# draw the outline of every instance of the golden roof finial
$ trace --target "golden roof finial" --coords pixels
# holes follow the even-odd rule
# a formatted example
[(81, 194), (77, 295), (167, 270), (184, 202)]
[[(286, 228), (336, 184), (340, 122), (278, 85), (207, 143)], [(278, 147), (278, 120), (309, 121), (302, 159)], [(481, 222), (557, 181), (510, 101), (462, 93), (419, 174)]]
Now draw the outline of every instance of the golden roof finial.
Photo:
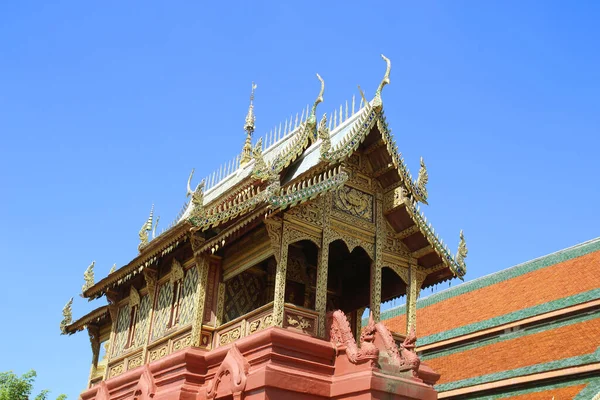
[(116, 266), (116, 262), (111, 268), (109, 272), (109, 274), (111, 274), (115, 272), (117, 267)]
[(428, 182), (428, 174), (426, 166), (424, 162), (423, 157), (421, 157), (420, 160), (420, 167), (418, 176), (416, 184), (417, 188), (420, 192), (420, 197), (423, 199), (427, 199), (427, 191), (426, 186)]
[(140, 242), (138, 249), (139, 251), (149, 243), (148, 237), (148, 233), (152, 230), (153, 222), (153, 214), (154, 206), (153, 204), (149, 216), (147, 220), (143, 225), (139, 232), (139, 236)]
[(70, 298), (70, 299), (63, 308), (62, 313), (63, 315), (63, 319), (60, 324), (60, 329), (62, 334), (66, 334), (66, 327), (72, 323), (72, 308), (73, 298)]
[(324, 90), (325, 86), (324, 81), (318, 73), (316, 75), (319, 80), (321, 84), (320, 92), (311, 109), (311, 112), (309, 117), (308, 120), (312, 119), (315, 124), (316, 124), (316, 109), (318, 104), (322, 102), (323, 102), (324, 98), (323, 99)]
[(94, 285), (94, 271), (95, 261), (93, 261), (87, 268), (84, 272), (84, 284), (82, 287), (82, 294), (88, 289)]
[(460, 232), (460, 241), (458, 247), (456, 258), (455, 260), (457, 265), (461, 268), (463, 273), (467, 272), (466, 271), (466, 265), (465, 260), (467, 256), (468, 252), (465, 239), (464, 236), (462, 229)]
[(376, 91), (375, 96), (373, 103), (373, 108), (378, 112), (382, 109), (382, 104), (381, 93), (384, 86), (390, 83), (391, 62), (388, 58), (381, 54), (382, 59), (385, 60), (387, 65), (385, 74), (381, 82)]
[(257, 86), (253, 81), (252, 86), (250, 98), (250, 103), (247, 115), (245, 121), (244, 129), (246, 132), (246, 140), (243, 149), (240, 161), (240, 167), (250, 162), (252, 149), (251, 145), (252, 135), (255, 129), (255, 117), (253, 109), (254, 92)]

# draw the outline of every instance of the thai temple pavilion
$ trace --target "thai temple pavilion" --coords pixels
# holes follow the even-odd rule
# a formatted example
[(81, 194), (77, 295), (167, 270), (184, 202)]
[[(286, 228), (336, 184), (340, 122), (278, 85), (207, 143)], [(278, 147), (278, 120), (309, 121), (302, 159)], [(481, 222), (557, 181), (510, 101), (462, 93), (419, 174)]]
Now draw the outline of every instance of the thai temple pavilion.
[[(193, 187), (193, 170), (187, 182), (187, 202), (176, 221), (165, 231), (157, 236), (153, 212), (140, 230), (139, 254), (127, 264), (115, 269), (96, 283), (92, 264), (86, 271), (82, 296), (90, 300), (106, 297), (107, 303), (75, 321), (71, 317), (72, 299), (64, 308), (61, 332), (68, 335), (87, 328), (91, 343), (92, 361), (88, 387), (81, 395), (82, 399), (182, 399), (349, 398), (437, 399), (433, 385), (441, 376), (419, 360), (416, 351), (416, 302), (421, 289), (464, 275), (467, 250), (462, 231), (457, 255), (453, 257), (420, 210), (420, 203), (427, 204), (427, 170), (422, 159), (417, 179), (413, 179), (398, 151), (384, 113), (382, 90), (389, 82), (391, 62), (383, 56), (388, 68), (371, 101), (360, 90), (361, 102), (352, 101), (317, 120), (317, 107), (323, 100), (325, 84), (320, 75), (317, 99), (283, 127), (255, 141), (254, 84), (245, 123), (246, 139), (239, 157)], [(380, 303), (401, 296), (408, 296), (406, 324), (400, 332), (390, 332), (380, 321)], [(369, 322), (361, 330), (361, 317), (367, 308), (370, 312)]]

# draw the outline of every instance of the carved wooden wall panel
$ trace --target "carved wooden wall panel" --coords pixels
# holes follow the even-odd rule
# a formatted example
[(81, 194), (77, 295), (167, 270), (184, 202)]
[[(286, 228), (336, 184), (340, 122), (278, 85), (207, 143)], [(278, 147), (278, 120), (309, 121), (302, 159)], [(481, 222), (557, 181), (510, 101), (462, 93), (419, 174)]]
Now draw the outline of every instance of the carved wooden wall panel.
[(152, 340), (156, 340), (163, 336), (167, 328), (168, 321), (170, 316), (171, 307), (173, 299), (173, 285), (168, 281), (160, 286), (158, 292), (158, 297), (154, 316), (155, 315), (152, 328)]
[(122, 354), (124, 348), (127, 342), (128, 330), (130, 323), (130, 319), (131, 315), (130, 308), (128, 303), (120, 308), (118, 313), (116, 329), (114, 339), (114, 344), (112, 350), (111, 358), (115, 358)]
[(183, 283), (183, 290), (180, 307), (179, 322), (180, 326), (184, 326), (192, 322), (192, 320), (194, 313), (194, 309), (196, 304), (195, 299), (197, 291), (198, 281), (198, 272), (196, 268), (192, 267), (185, 272), (185, 277)]
[(151, 313), (150, 304), (151, 304), (149, 295), (145, 295), (141, 297), (139, 308), (136, 319), (136, 323), (135, 334), (133, 345), (135, 347), (139, 347), (144, 345), (147, 337), (147, 328), (150, 321), (150, 311)]

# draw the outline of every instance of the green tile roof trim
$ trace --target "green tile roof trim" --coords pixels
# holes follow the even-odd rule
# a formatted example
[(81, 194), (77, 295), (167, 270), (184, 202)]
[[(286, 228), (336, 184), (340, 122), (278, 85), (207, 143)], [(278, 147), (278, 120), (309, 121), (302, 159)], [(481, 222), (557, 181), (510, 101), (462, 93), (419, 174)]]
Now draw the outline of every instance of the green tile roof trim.
[(435, 387), (438, 392), (443, 392), (481, 384), (528, 375), (566, 368), (595, 363), (600, 362), (600, 347), (594, 352), (589, 354), (562, 359), (549, 362), (519, 368), (480, 376), (437, 385)]
[(573, 400), (587, 400), (592, 399), (596, 396), (600, 394), (600, 376), (592, 380)]
[(532, 317), (590, 301), (600, 299), (600, 288), (588, 291), (534, 306), (529, 308), (523, 309), (486, 320), (462, 326), (449, 330), (426, 336), (419, 338), (417, 342), (418, 347), (461, 336), (482, 330)]
[[(533, 271), (553, 265), (585, 255), (600, 250), (600, 237), (545, 256), (540, 257), (524, 263), (463, 283), (453, 287), (422, 298), (417, 301), (417, 309), (426, 307), (456, 296), (471, 292)], [(406, 313), (406, 306), (403, 305), (387, 310), (381, 313), (381, 319), (386, 320)]]
[[(532, 393), (541, 392), (584, 384), (588, 385), (576, 396), (574, 400), (590, 400), (597, 392), (591, 393), (596, 385), (600, 385), (600, 378), (595, 378), (590, 376), (582, 378), (559, 382), (549, 382), (545, 383), (535, 382), (535, 387), (524, 389), (520, 388), (516, 389), (505, 388), (503, 393), (490, 395), (490, 394), (485, 395), (485, 394), (461, 397), (466, 400), (498, 400)], [(588, 393), (587, 397), (581, 397), (584, 392)], [(587, 390), (591, 387), (591, 391)]]
[(511, 340), (530, 335), (584, 322), (594, 319), (600, 318), (600, 314), (596, 311), (588, 313), (563, 320), (555, 320), (550, 323), (539, 326), (507, 333), (482, 341), (442, 351), (434, 352), (425, 352), (420, 358), (424, 361), (459, 353), (509, 340)]

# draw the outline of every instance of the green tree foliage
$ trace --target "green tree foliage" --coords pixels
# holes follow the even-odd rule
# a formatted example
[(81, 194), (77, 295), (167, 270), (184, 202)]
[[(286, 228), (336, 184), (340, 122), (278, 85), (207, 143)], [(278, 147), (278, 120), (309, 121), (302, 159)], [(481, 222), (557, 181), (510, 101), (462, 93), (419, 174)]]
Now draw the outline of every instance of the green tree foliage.
[[(0, 400), (29, 400), (33, 389), (33, 384), (37, 375), (34, 370), (30, 370), (20, 377), (15, 374), (11, 371), (5, 372), (0, 372)], [(48, 400), (49, 390), (44, 390), (34, 397), (34, 400)], [(57, 397), (57, 400), (66, 400), (66, 395), (62, 394)]]

